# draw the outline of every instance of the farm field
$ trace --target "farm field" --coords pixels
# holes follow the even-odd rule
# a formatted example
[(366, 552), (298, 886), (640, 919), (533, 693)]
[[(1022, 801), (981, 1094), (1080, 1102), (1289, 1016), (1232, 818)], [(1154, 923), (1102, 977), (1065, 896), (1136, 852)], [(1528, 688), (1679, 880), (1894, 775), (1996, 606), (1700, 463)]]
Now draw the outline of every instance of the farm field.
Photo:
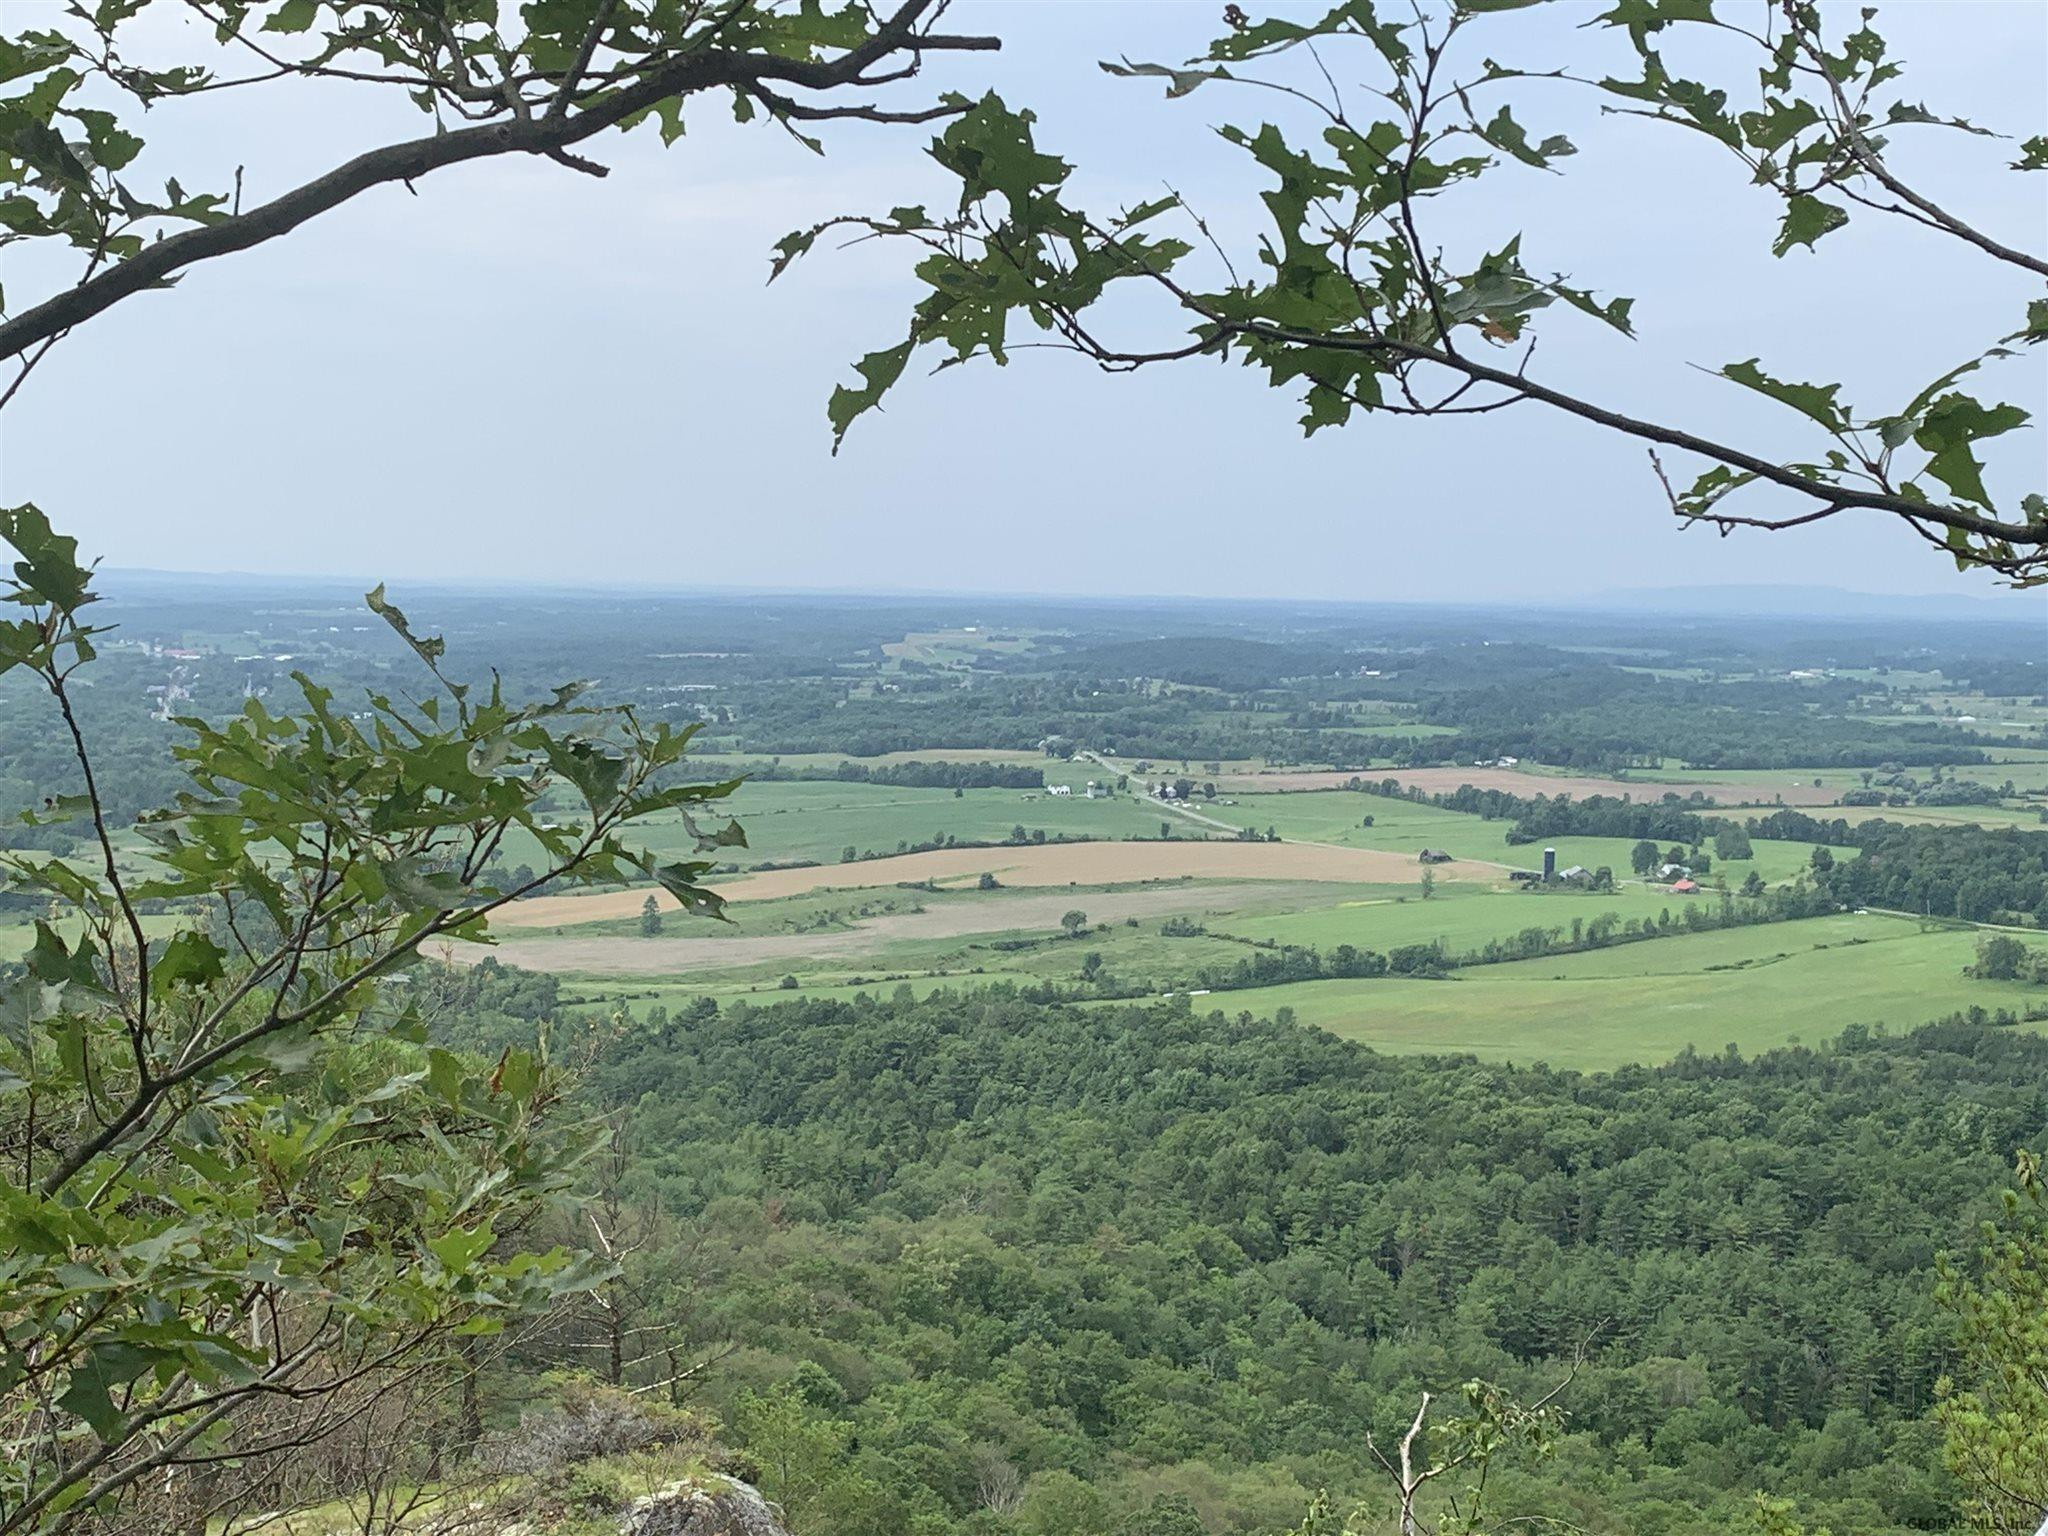
[(659, 975), (871, 957), (862, 963), (903, 967), (959, 950), (958, 939), (971, 935), (1055, 933), (1065, 912), (1082, 907), (1092, 922), (1116, 923), (1165, 915), (1290, 908), (1305, 895), (1299, 886), (1189, 882), (1090, 890), (892, 893), (888, 911), (794, 932), (776, 909), (785, 905), (814, 908), (810, 901), (739, 906), (731, 934), (712, 935), (705, 924), (678, 925), (655, 937), (643, 937), (623, 922), (562, 928), (505, 939), (492, 950), (504, 964), (584, 974)]
[(812, 770), (830, 774), (848, 761), (870, 769), (912, 762), (987, 763), (1055, 767), (1059, 762), (1035, 751), (971, 748), (934, 748), (865, 755), (827, 752), (770, 754), (745, 754), (722, 751), (692, 751), (687, 760), (695, 778), (711, 779), (734, 775), (766, 762), (792, 769)]
[(2000, 805), (1893, 807), (1837, 807), (1826, 813), (1831, 818), (1837, 817), (1852, 823), (1874, 820), (1886, 820), (1904, 824), (1963, 826), (2040, 828), (2048, 806), (2037, 800), (2030, 803)]
[(1798, 1042), (1817, 1044), (1855, 1023), (1904, 1029), (1970, 1005), (2019, 1011), (2038, 1000), (2038, 989), (1963, 977), (1978, 939), (1971, 931), (1923, 931), (1911, 920), (1874, 915), (1824, 918), (1723, 932), (1680, 935), (1596, 952), (1471, 968), (1448, 980), (1315, 981), (1213, 996), (1214, 1006), (1266, 1015), (1288, 1007), (1298, 1020), (1387, 1051), (1468, 1052), (1486, 1057), (1593, 1070), (1632, 1061), (1666, 1061), (1689, 1047), (1710, 1054), (1731, 1044), (1748, 1054)]
[[(700, 819), (736, 817), (747, 831), (748, 847), (725, 852), (743, 867), (798, 860), (838, 864), (848, 846), (864, 855), (884, 854), (949, 836), (961, 842), (1001, 843), (1019, 826), (1050, 838), (1113, 840), (1158, 835), (1160, 814), (1140, 796), (1121, 795), (1098, 800), (1011, 789), (930, 789), (831, 781), (768, 781), (745, 784), (725, 801), (710, 807)], [(692, 856), (694, 843), (684, 825), (674, 816), (656, 816), (636, 827), (636, 840), (664, 858)], [(539, 857), (531, 842), (508, 842), (503, 856), (509, 863)]]
[[(847, 864), (769, 871), (719, 882), (718, 890), (732, 901), (770, 900), (828, 889), (884, 888), (906, 883), (971, 883), (987, 871), (1007, 886), (1096, 886), (1186, 879), (1312, 881), (1351, 884), (1413, 883), (1421, 871), (1412, 855), (1386, 851), (1219, 839), (1200, 841), (1179, 839), (1133, 843), (1077, 843), (945, 849)], [(543, 927), (622, 918), (637, 915), (648, 891), (633, 889), (531, 898), (494, 916), (495, 928)], [(1498, 882), (1502, 870), (1466, 860), (1435, 866), (1438, 881)]]
[(1487, 766), (1406, 768), (1395, 767), (1357, 771), (1280, 769), (1218, 778), (1219, 788), (1284, 791), (1337, 789), (1358, 776), (1375, 781), (1389, 778), (1432, 794), (1452, 792), (1465, 785), (1529, 796), (1566, 794), (1578, 799), (1596, 795), (1630, 798), (1638, 802), (1657, 801), (1667, 794), (1688, 796), (1695, 792), (1724, 804), (1775, 803), (1803, 806), (1833, 804), (1842, 788), (1855, 787), (1854, 778), (1842, 779), (1831, 789), (1824, 774), (1821, 786), (1787, 772), (1755, 773), (1643, 770), (1641, 777), (1627, 779), (1582, 775), (1532, 764), (1513, 768)]
[[(1433, 942), (1455, 957), (1536, 927), (1559, 934), (1604, 914), (1646, 920), (1683, 909), (1686, 900), (1644, 889), (1547, 895), (1448, 882), (1424, 900), (1414, 884), (1346, 887), (1340, 900), (1326, 884), (1183, 882), (1134, 887), (933, 891), (840, 892), (733, 906), (730, 925), (674, 924), (652, 939), (639, 934), (637, 918), (509, 932), (492, 951), (505, 963), (590, 975), (698, 974), (711, 981), (764, 963), (803, 960), (892, 971), (939, 965), (1060, 978), (1073, 972), (1080, 952), (1099, 951), (1117, 974), (1154, 976), (1171, 985), (1201, 964), (1243, 958), (1246, 945), (1307, 947), (1330, 951), (1343, 944), (1383, 951)], [(1070, 909), (1084, 910), (1091, 926), (1078, 952), (1063, 945), (1051, 954), (935, 941), (1008, 936), (1015, 942), (1051, 936)], [(1169, 914), (1197, 917), (1209, 937), (1238, 947), (1197, 956), (1185, 936), (1155, 947), (1156, 925), (1135, 921)]]
[(1662, 890), (1627, 885), (1611, 893), (1541, 894), (1520, 890), (1446, 884), (1427, 900), (1419, 899), (1413, 887), (1382, 894), (1363, 894), (1337, 903), (1273, 913), (1243, 912), (1210, 926), (1236, 937), (1330, 950), (1343, 943), (1385, 951), (1404, 945), (1440, 943), (1448, 954), (1462, 954), (1534, 927), (1568, 933), (1574, 921), (1584, 923), (1602, 915), (1653, 920), (1663, 911), (1681, 912), (1688, 900), (1712, 902), (1709, 897), (1675, 897)]
[[(1577, 864), (1594, 869), (1606, 864), (1620, 880), (1630, 877), (1631, 838), (1559, 837), (1532, 844), (1510, 844), (1506, 839), (1511, 824), (1415, 802), (1344, 790), (1234, 796), (1234, 805), (1202, 808), (1206, 814), (1260, 831), (1272, 827), (1282, 839), (1415, 853), (1426, 847), (1448, 851), (1460, 859), (1490, 862), (1523, 869), (1540, 868), (1544, 847), (1556, 847), (1560, 869)], [(1789, 878), (1808, 864), (1810, 845), (1757, 839), (1752, 860), (1715, 862), (1713, 872), (1737, 884), (1753, 869), (1771, 884)]]
[(968, 665), (993, 657), (1021, 655), (1033, 649), (1033, 634), (1014, 630), (992, 631), (978, 627), (907, 633), (901, 641), (884, 644), (881, 649), (894, 662), (908, 661), (930, 665)]
[[(1726, 931), (1686, 933), (1585, 953), (1467, 968), (1446, 979), (1323, 980), (1188, 995), (1195, 1008), (1270, 1017), (1285, 1008), (1299, 1021), (1392, 1053), (1469, 1055), (1587, 1070), (1671, 1059), (1689, 1048), (1710, 1055), (1732, 1044), (1747, 1055), (1796, 1043), (1817, 1044), (1854, 1024), (1900, 1030), (1972, 1006), (2020, 1013), (2039, 1002), (2038, 988), (1965, 978), (1978, 936), (1968, 930), (1923, 929), (1908, 918), (1844, 915)], [(564, 983), (578, 1000), (678, 1008), (701, 996), (754, 1002), (975, 990), (992, 985), (1074, 975), (1079, 957), (1096, 949), (1112, 973), (1170, 956), (1204, 964), (1242, 952), (1213, 932), (1202, 940), (1090, 935), (1079, 941), (1051, 939), (1035, 954), (977, 972), (956, 952), (954, 968), (937, 969), (943, 956), (893, 948), (856, 969), (803, 973), (792, 989), (770, 974), (708, 976), (699, 982), (576, 975)]]

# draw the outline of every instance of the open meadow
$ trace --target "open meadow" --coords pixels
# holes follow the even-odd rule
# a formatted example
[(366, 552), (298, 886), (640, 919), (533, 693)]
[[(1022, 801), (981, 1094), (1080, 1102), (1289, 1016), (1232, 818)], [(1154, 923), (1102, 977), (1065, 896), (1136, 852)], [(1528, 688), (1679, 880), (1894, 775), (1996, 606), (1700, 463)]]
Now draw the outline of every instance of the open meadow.
[(2020, 1010), (2039, 1003), (2037, 987), (1970, 980), (1962, 974), (1975, 952), (1976, 936), (1966, 931), (1922, 931), (1913, 921), (1871, 914), (1807, 920), (1724, 933), (1675, 936), (1596, 953), (1524, 961), (1468, 970), (1451, 980), (1326, 981), (1287, 985), (1213, 998), (1216, 1005), (1266, 1014), (1288, 1007), (1297, 1019), (1388, 1051), (1462, 1051), (1497, 1059), (1597, 1070), (1632, 1061), (1663, 1061), (1688, 1048), (1708, 1054), (1732, 1045), (1747, 1055), (1795, 1043), (1818, 1044), (1854, 1024), (1907, 1030), (1930, 1018), (1972, 1008)]

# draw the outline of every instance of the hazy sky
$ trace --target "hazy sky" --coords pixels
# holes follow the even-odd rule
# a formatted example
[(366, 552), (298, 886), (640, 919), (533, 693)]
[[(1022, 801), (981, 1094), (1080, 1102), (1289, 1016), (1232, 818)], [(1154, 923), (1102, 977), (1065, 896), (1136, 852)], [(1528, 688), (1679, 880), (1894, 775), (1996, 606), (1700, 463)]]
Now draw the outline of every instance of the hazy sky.
[[(1695, 583), (1807, 581), (1879, 591), (1991, 591), (1874, 513), (1777, 536), (1676, 532), (1639, 448), (1532, 405), (1466, 423), (1374, 419), (1303, 442), (1295, 401), (1238, 369), (1198, 363), (1111, 378), (1052, 351), (908, 383), (831, 458), (823, 402), (854, 356), (899, 337), (912, 295), (905, 250), (820, 251), (770, 290), (762, 285), (772, 241), (821, 215), (944, 196), (918, 129), (841, 128), (822, 159), (706, 101), (672, 151), (645, 133), (595, 146), (614, 174), (600, 183), (539, 159), (471, 165), (367, 196), (281, 241), (191, 272), (175, 292), (132, 299), (61, 345), (0, 423), (0, 494), (36, 501), (113, 565), (381, 576), (717, 585), (1362, 598), (1525, 597)], [(1436, 227), (1452, 245), (1524, 229), (1530, 266), (1637, 299), (1638, 343), (1572, 323), (1549, 325), (1536, 370), (1589, 395), (1790, 455), (1805, 442), (1777, 412), (1686, 366), (1758, 357), (1796, 377), (1861, 380), (1867, 405), (1893, 404), (2018, 321), (2034, 288), (1934, 235), (1867, 213), (1812, 253), (1768, 256), (1776, 205), (1703, 141), (1660, 125), (1597, 116), (1585, 94), (1535, 89), (1517, 115), (1580, 142), (1563, 178), (1516, 173), (1477, 218), (1445, 208)], [(1084, 167), (1078, 184), (1097, 207), (1180, 188), (1243, 250), (1256, 232), (1258, 178), (1205, 126), (1271, 114), (1278, 100), (1213, 85), (1178, 103), (1095, 69), (1102, 57), (1181, 58), (1213, 31), (1219, 4), (958, 0), (948, 25), (1005, 36), (1004, 54), (951, 62), (925, 85), (996, 86), (1040, 112), (1041, 143)], [(223, 186), (244, 163), (252, 202), (426, 123), (399, 98), (324, 86), (201, 98), (150, 113), (153, 166), (194, 186)], [(2048, 7), (2035, 0), (1893, 0), (1879, 22), (1909, 63), (1911, 92), (2021, 138), (2048, 128)], [(2048, 177), (2001, 173), (2009, 145), (1945, 135), (1900, 148), (1901, 164), (1940, 181), (1943, 201), (2007, 239), (2039, 249), (2048, 230)], [(1503, 51), (1532, 64), (1625, 65), (1618, 38), (1573, 27), (1598, 8), (1568, 4), (1502, 24)], [(2004, 395), (2048, 417), (2048, 357), (2035, 356), (2001, 376)], [(2033, 430), (2004, 444), (2007, 483), (2041, 480), (2042, 436)], [(5, 273), (16, 308), (52, 274), (20, 258)], [(56, 3), (11, 0), (10, 25)]]

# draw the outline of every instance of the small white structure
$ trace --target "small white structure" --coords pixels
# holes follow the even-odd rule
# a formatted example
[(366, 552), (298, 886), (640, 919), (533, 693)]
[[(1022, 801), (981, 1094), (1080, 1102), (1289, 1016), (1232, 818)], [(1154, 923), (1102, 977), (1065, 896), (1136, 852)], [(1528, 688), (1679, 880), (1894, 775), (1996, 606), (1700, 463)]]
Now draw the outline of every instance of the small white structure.
[(1049, 786), (1048, 795), (1058, 797), (1072, 796), (1072, 789), (1070, 785), (1060, 784)]

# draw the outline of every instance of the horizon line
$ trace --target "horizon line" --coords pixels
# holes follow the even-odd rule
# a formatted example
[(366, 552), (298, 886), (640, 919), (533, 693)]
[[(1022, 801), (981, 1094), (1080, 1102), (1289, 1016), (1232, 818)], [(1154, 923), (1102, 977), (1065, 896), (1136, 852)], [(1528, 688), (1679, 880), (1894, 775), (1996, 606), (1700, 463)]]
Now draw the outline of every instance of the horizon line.
[[(1086, 593), (1008, 589), (869, 586), (823, 586), (570, 580), (533, 577), (412, 576), (383, 577), (422, 588), (484, 593), (503, 591), (596, 596), (905, 600), (912, 599), (1069, 603), (1080, 605), (1199, 603), (1345, 608), (1583, 610), (1624, 614), (1650, 611), (1708, 617), (1735, 616), (1710, 606), (1688, 609), (1669, 606), (1694, 595), (1704, 602), (1711, 594), (1786, 595), (1825, 593), (1878, 606), (1947, 603), (1982, 610), (1966, 616), (1997, 622), (2027, 618), (2048, 618), (2048, 610), (2023, 613), (2018, 604), (2031, 593), (2010, 588), (1995, 594), (1939, 591), (1879, 592), (1814, 583), (1734, 583), (1614, 589), (1527, 597), (1489, 596), (1426, 598), (1230, 595), (1172, 592)], [(362, 581), (373, 587), (379, 579), (356, 573), (264, 572), (224, 569), (181, 569), (147, 566), (100, 566), (104, 576), (262, 585), (351, 587)], [(1857, 615), (1787, 613), (1784, 618), (1810, 621)]]

